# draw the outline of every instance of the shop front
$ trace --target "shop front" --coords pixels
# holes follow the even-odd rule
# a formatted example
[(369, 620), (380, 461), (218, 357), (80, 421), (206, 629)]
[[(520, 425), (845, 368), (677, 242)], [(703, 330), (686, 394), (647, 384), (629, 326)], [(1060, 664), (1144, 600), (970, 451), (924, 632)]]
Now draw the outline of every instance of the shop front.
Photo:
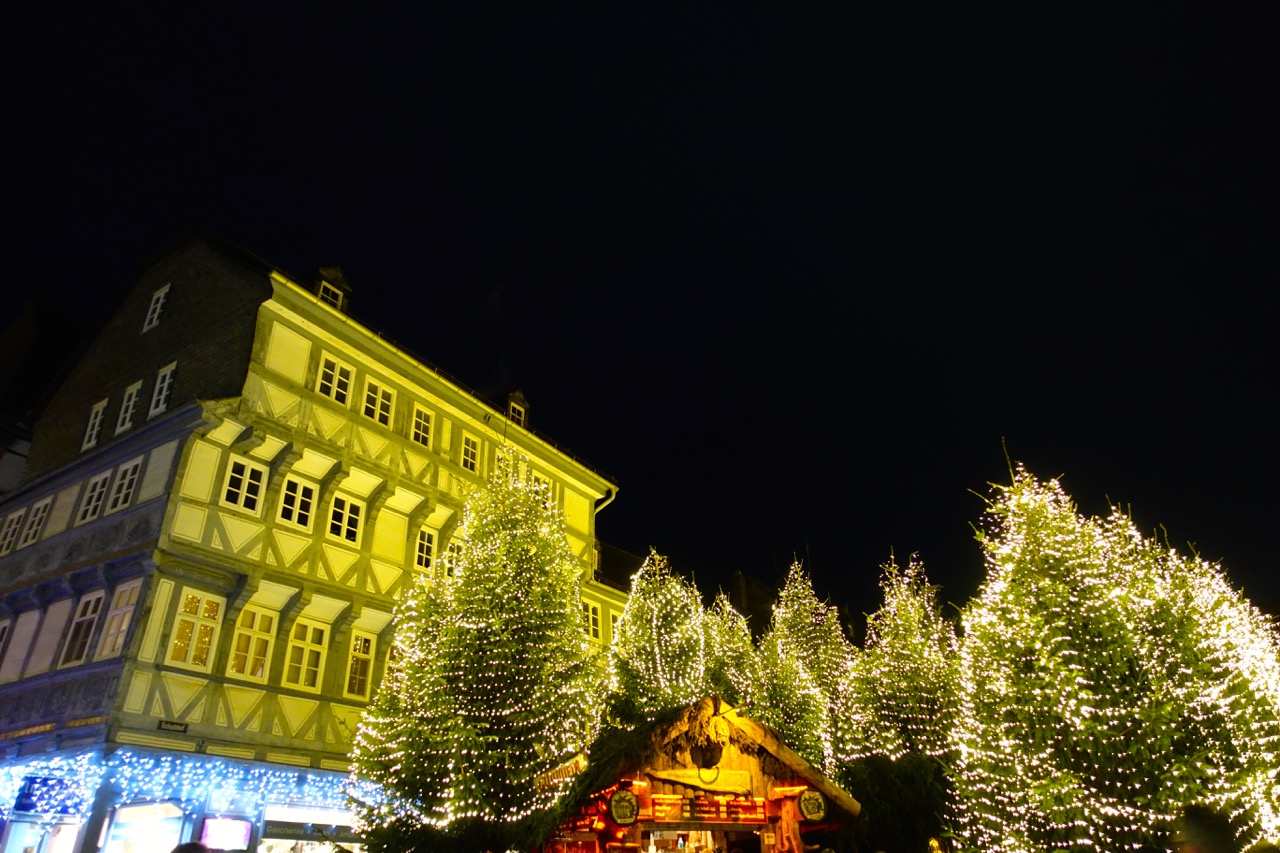
[(544, 847), (544, 853), (608, 853), (612, 851), (674, 851), (738, 853), (801, 853), (806, 850), (839, 849), (842, 832), (859, 813), (860, 804), (779, 741), (776, 733), (712, 698), (691, 706), (673, 724), (644, 733), (643, 759), (635, 766), (589, 767), (583, 776), (594, 790), (580, 800), (576, 813)]
[(196, 839), (214, 851), (250, 851), (257, 853), (364, 853), (346, 802), (350, 779), (343, 773), (218, 758), (125, 748), (106, 754), (101, 748), (73, 755), (37, 758), (0, 767), (0, 793), (4, 822), (0, 840), (0, 853), (73, 853), (86, 849), (112, 853), (168, 853), (179, 843)]

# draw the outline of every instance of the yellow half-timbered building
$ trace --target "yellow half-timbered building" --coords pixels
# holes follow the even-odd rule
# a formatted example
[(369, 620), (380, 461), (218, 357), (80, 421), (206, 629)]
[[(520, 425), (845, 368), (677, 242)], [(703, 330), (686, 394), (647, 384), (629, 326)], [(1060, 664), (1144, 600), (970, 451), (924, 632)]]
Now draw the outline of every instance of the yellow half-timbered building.
[(351, 290), (336, 268), (302, 283), (246, 252), (206, 235), (194, 235), (145, 265), (98, 336), (52, 397), (36, 426), (25, 481), (0, 507), (0, 804), (6, 812), (0, 853), (166, 852), (181, 840), (202, 839), (214, 849), (311, 852), (357, 844), (344, 805), (347, 757), (359, 718), (387, 664), (395, 599), (409, 579), (449, 549), (462, 504), (503, 453), (520, 453), (550, 485), (583, 568), (583, 626), (603, 649), (626, 597), (599, 574), (594, 518), (616, 493), (614, 483), (530, 430), (523, 395), (491, 404), (356, 321), (346, 312)]

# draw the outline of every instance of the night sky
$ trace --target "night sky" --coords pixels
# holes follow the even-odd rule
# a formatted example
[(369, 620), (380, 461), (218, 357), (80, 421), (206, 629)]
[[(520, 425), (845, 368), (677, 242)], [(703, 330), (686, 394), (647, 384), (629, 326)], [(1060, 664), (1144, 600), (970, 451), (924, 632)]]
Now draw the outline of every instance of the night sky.
[(234, 4), (142, 13), (112, 4), (75, 11), (28, 3), (1, 13), (6, 291), (37, 290), (86, 312), (102, 311), (146, 257), (194, 225), (240, 244), (305, 281), (319, 265), (341, 265), (354, 289), (353, 314), (484, 395), (524, 389), (533, 426), (621, 484), (620, 496), (598, 519), (601, 538), (638, 554), (653, 546), (710, 590), (735, 571), (776, 583), (794, 555), (809, 566), (819, 593), (857, 613), (877, 609), (879, 565), (917, 552), (945, 598), (961, 603), (978, 588), (983, 561), (973, 533), (991, 482), (1008, 482), (1007, 454), (1044, 478), (1058, 476), (1087, 513), (1104, 513), (1109, 500), (1129, 506), (1141, 527), (1222, 563), (1255, 601), (1280, 599), (1272, 538), (1280, 517), (1277, 394), (1280, 4), (1270, 2), (1136, 9), (919, 7), (807, 13), (722, 6), (625, 12), (615, 8), (338, 13), (331, 5), (290, 14)]

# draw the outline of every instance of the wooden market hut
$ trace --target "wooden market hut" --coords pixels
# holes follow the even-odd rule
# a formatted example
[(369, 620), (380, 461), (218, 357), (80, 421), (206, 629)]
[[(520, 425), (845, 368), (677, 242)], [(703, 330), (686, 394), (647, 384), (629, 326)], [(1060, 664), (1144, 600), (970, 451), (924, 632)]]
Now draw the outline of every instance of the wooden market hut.
[(785, 745), (774, 730), (744, 716), (715, 697), (708, 697), (663, 720), (595, 746), (586, 770), (579, 774), (564, 801), (566, 817), (554, 838), (543, 845), (543, 853), (602, 853), (683, 849), (750, 853), (803, 853), (807, 846), (824, 841), (818, 835), (848, 826), (861, 810), (858, 802)]

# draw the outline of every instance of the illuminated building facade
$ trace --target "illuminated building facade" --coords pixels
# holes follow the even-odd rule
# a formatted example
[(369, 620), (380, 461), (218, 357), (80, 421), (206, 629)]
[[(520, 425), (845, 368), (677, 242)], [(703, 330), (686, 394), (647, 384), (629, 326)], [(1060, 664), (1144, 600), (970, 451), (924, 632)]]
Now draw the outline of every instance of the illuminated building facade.
[(530, 431), (522, 395), (493, 406), (357, 322), (346, 311), (351, 291), (337, 269), (324, 270), (306, 287), (245, 251), (200, 234), (188, 238), (143, 268), (108, 322), (52, 396), (36, 424), (24, 482), (0, 503), (0, 794), (5, 820), (0, 853), (167, 852), (179, 841), (204, 838), (215, 850), (322, 851), (326, 842), (355, 846), (344, 798), (348, 753), (360, 716), (386, 666), (395, 598), (411, 577), (448, 549), (467, 489), (479, 486), (502, 452), (519, 452), (550, 485), (583, 568), (583, 629), (604, 648), (626, 593), (598, 579), (595, 515), (616, 493), (612, 482)]

